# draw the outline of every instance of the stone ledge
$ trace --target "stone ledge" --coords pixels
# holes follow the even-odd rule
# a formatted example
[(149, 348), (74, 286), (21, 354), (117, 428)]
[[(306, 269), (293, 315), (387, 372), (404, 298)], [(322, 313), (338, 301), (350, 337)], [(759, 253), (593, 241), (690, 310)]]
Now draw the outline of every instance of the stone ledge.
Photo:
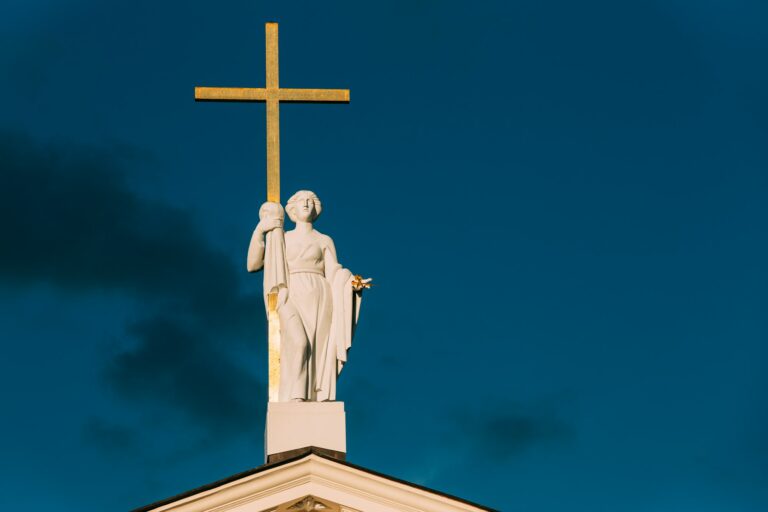
[(329, 458), (341, 461), (346, 461), (346, 453), (339, 451), (313, 446), (305, 447), (269, 455), (267, 456), (267, 464), (271, 464), (281, 462), (288, 459), (296, 458), (313, 453)]

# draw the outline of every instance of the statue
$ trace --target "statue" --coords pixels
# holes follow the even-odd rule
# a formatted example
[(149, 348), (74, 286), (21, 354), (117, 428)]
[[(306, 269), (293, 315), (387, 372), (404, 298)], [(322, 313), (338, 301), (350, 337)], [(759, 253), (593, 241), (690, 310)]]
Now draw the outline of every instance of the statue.
[(296, 228), (285, 233), (283, 208), (278, 202), (265, 202), (259, 210), (260, 221), (254, 231), (248, 251), (247, 268), (250, 273), (264, 269), (264, 292), (266, 305), (270, 294), (277, 294), (277, 310), (280, 328), (280, 362), (279, 401), (332, 401), (336, 399), (336, 379), (346, 362), (357, 322), (363, 289), (370, 287), (370, 280), (355, 276), (339, 264), (332, 239), (314, 229), (313, 224), (322, 211), (322, 205), (317, 195), (310, 191), (298, 191), (288, 201), (285, 209)]

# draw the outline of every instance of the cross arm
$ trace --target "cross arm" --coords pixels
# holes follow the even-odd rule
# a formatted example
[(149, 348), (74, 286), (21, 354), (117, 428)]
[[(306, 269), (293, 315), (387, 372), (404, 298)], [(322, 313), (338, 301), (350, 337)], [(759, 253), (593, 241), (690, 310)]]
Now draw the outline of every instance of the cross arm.
[[(275, 90), (263, 88), (208, 87), (195, 87), (195, 101), (264, 101), (275, 98)], [(346, 103), (350, 102), (350, 94), (348, 89), (302, 89), (280, 88), (277, 92), (277, 100), (287, 102), (297, 102)]]
[(267, 95), (265, 88), (245, 88), (223, 87), (195, 87), (195, 101), (266, 101)]
[(314, 102), (337, 103), (349, 103), (350, 99), (350, 93), (348, 89), (299, 89), (281, 88), (279, 91), (279, 100), (287, 102)]

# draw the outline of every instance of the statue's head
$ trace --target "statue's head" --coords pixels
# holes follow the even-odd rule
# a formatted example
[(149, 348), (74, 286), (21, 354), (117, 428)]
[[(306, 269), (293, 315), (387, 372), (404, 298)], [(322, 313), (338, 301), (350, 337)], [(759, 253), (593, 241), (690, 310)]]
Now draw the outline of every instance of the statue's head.
[(322, 205), (317, 195), (312, 191), (302, 190), (295, 193), (288, 201), (285, 209), (290, 219), (294, 222), (314, 222), (322, 211)]

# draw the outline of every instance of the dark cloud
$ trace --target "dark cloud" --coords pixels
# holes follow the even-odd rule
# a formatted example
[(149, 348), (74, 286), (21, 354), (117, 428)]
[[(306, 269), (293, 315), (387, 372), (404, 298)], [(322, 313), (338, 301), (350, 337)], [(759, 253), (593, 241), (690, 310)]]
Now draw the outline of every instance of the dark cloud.
[(188, 419), (219, 433), (251, 432), (257, 429), (257, 412), (266, 399), (263, 384), (223, 352), (213, 348), (214, 344), (206, 335), (181, 326), (179, 322), (158, 317), (133, 325), (129, 330), (141, 343), (134, 349), (119, 355), (107, 369), (107, 379), (119, 395), (127, 399), (150, 401), (161, 407), (177, 407), (187, 415)]
[(572, 434), (570, 427), (555, 415), (547, 411), (535, 410), (512, 404), (504, 404), (493, 410), (462, 410), (455, 415), (455, 420), (460, 430), (463, 439), (473, 440), (475, 444), (473, 448), (477, 453), (492, 455), (493, 459), (502, 462), (538, 444), (569, 439)]
[[(38, 144), (19, 134), (0, 133), (0, 232), (4, 238), (0, 255), (0, 285), (17, 288), (41, 283), (78, 294), (108, 290), (140, 299), (139, 320), (125, 328), (125, 334), (133, 340), (133, 348), (117, 355), (104, 371), (108, 384), (121, 397), (135, 402), (162, 404), (161, 410), (178, 413), (211, 431), (245, 432), (252, 428), (263, 385), (239, 365), (230, 349), (241, 346), (240, 340), (254, 339), (263, 329), (260, 298), (241, 291), (237, 266), (208, 242), (186, 212), (140, 197), (124, 181), (124, 168), (131, 163), (123, 149), (108, 151)], [(85, 428), (91, 437), (108, 438), (109, 430), (94, 422)]]
[(204, 311), (214, 308), (211, 318), (215, 320), (221, 309), (228, 310), (238, 306), (239, 294), (237, 272), (230, 260), (210, 246), (185, 212), (138, 196), (126, 186), (123, 176), (126, 156), (123, 150), (97, 151), (88, 148), (68, 149), (56, 146), (40, 146), (19, 135), (0, 134), (0, 157), (2, 161), (2, 176), (0, 184), (0, 228), (5, 239), (4, 249), (0, 254), (0, 279), (7, 281), (44, 282), (72, 289), (118, 289), (152, 298), (185, 298), (198, 307), (201, 300), (208, 303)]

